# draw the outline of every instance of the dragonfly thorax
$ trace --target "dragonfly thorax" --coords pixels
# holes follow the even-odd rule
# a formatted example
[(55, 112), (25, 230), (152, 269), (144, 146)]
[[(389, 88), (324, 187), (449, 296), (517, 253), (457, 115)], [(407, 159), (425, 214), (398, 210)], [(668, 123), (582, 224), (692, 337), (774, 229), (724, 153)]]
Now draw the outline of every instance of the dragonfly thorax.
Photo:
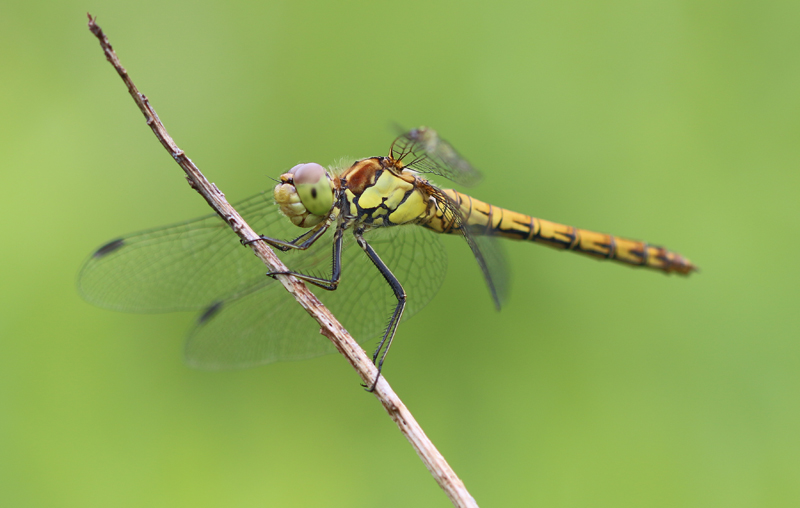
[(280, 182), (274, 189), (274, 198), (282, 213), (292, 221), (296, 226), (310, 228), (320, 223), (328, 217), (333, 206), (334, 187), (333, 182), (328, 172), (321, 165), (314, 163), (298, 164), (281, 176)]
[(340, 190), (343, 191), (344, 213), (365, 228), (382, 227), (426, 222), (433, 213), (435, 206), (425, 188), (428, 182), (417, 176), (416, 172), (406, 169), (391, 157), (373, 157), (357, 161), (340, 176)]

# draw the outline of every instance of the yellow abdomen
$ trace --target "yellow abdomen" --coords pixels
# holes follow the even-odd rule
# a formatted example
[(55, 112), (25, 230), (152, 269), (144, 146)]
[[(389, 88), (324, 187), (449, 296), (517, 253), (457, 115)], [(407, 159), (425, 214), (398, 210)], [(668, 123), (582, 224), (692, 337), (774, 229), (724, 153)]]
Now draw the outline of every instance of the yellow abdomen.
[[(680, 254), (646, 243), (573, 227), (533, 217), (488, 204), (451, 189), (441, 189), (445, 194), (460, 207), (465, 224), (473, 235), (494, 235), (519, 240), (526, 240), (544, 244), (558, 249), (575, 251), (601, 259), (608, 259), (632, 265), (687, 275), (698, 268)], [(440, 212), (424, 226), (443, 233), (453, 233), (453, 222), (442, 217)]]

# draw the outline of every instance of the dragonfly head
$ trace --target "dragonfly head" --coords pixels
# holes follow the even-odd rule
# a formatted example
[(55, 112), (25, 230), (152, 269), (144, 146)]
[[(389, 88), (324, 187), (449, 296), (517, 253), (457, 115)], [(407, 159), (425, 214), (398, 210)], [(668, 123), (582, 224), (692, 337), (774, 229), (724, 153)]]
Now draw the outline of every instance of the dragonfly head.
[(300, 227), (313, 227), (327, 218), (333, 205), (334, 188), (332, 179), (324, 167), (315, 163), (298, 164), (280, 177), (280, 183), (274, 188), (274, 197), (281, 211), (285, 215), (296, 225)]

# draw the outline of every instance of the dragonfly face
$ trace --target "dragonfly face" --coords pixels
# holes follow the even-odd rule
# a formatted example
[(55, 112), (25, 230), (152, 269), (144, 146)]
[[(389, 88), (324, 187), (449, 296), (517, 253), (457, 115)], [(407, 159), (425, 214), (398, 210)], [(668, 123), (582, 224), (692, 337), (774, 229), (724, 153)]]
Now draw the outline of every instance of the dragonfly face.
[[(636, 266), (685, 275), (697, 269), (690, 261), (674, 252), (650, 244), (554, 223), (491, 205), (451, 189), (440, 189), (424, 177), (432, 175), (470, 186), (480, 175), (454, 148), (429, 128), (418, 128), (395, 139), (388, 155), (362, 159), (345, 168), (328, 170), (315, 163), (299, 164), (283, 174), (271, 194), (260, 194), (236, 204), (236, 208), (267, 244), (287, 253), (285, 262), (293, 271), (285, 272), (306, 282), (359, 342), (382, 337), (373, 359), (380, 367), (401, 320), (428, 304), (444, 280), (446, 258), (437, 233), (456, 235), (467, 240), (498, 309), (506, 293), (507, 272), (497, 238), (530, 241)], [(137, 312), (200, 310), (200, 316), (185, 346), (188, 363), (202, 368), (230, 368), (306, 358), (335, 351), (299, 305), (295, 305), (273, 278), (263, 276), (263, 266), (241, 246), (223, 221), (215, 215), (122, 237), (99, 247), (84, 265), (79, 278), (79, 289), (86, 300), (104, 307)]]
[(332, 178), (324, 167), (315, 163), (298, 164), (281, 176), (279, 184), (275, 187), (273, 192), (276, 204), (280, 207), (281, 212), (297, 226), (305, 228), (310, 228), (324, 221), (328, 216), (333, 206), (334, 198), (334, 184)]

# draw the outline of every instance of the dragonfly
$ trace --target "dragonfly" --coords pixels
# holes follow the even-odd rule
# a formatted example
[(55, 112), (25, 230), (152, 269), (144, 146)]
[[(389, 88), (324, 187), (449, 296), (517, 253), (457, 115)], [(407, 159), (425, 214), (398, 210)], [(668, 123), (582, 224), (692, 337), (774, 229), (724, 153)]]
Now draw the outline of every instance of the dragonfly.
[(489, 204), (455, 190), (436, 186), (429, 178), (440, 177), (468, 187), (479, 181), (481, 174), (433, 129), (421, 126), (395, 138), (388, 155), (365, 158), (349, 163), (344, 160), (327, 168), (315, 163), (298, 164), (280, 176), (272, 192), (261, 193), (233, 205), (255, 230), (265, 234), (258, 239), (285, 253), (284, 261), (292, 271), (263, 273), (263, 264), (230, 233), (229, 227), (217, 214), (132, 234), (111, 241), (96, 249), (83, 266), (78, 279), (79, 291), (86, 300), (101, 307), (132, 312), (200, 311), (185, 344), (184, 357), (191, 366), (209, 369), (242, 368), (279, 361), (298, 360), (335, 352), (333, 345), (318, 333), (318, 327), (274, 278), (281, 273), (304, 280), (358, 342), (378, 341), (372, 359), (380, 371), (400, 323), (429, 303), (443, 283), (448, 261), (440, 238), (444, 235), (461, 236), (470, 248), (498, 311), (507, 296), (508, 272), (498, 238), (528, 241), (634, 266), (687, 276), (698, 268), (686, 258), (662, 247), (548, 221)]

